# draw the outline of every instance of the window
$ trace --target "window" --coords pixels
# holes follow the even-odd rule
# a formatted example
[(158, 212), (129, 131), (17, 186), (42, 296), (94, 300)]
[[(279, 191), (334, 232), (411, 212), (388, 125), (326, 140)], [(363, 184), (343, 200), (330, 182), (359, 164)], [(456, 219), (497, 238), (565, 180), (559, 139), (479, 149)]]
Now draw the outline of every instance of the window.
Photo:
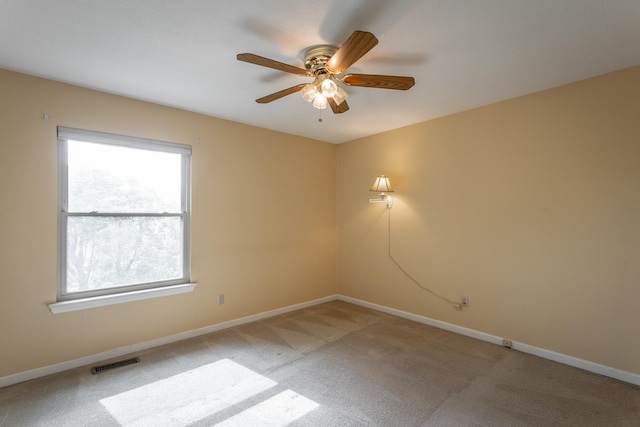
[(74, 129), (58, 127), (58, 182), (59, 266), (58, 301), (67, 301), (169, 287), (188, 283), (190, 274), (189, 228), (190, 218), (190, 146)]

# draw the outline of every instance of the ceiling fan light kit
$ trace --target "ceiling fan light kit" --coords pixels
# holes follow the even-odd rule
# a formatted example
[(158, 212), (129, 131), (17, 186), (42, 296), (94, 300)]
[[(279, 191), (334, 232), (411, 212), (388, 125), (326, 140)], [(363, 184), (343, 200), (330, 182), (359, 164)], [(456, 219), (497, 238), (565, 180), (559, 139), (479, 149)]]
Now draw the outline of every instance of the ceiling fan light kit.
[[(328, 70), (326, 65), (333, 55), (338, 51), (337, 47), (330, 45), (321, 45), (308, 48), (305, 54), (305, 66), (309, 71), (309, 75), (314, 77), (313, 82), (309, 83), (302, 89), (301, 94), (304, 100), (311, 103), (316, 109), (327, 109), (327, 98), (333, 98), (336, 105), (340, 104), (346, 99), (346, 95), (336, 99), (336, 95), (338, 91), (338, 87), (334, 81), (336, 77)], [(346, 94), (344, 90), (341, 91)]]
[(349, 107), (346, 100), (349, 94), (335, 82), (341, 82), (345, 85), (398, 90), (407, 90), (415, 84), (413, 77), (360, 74), (351, 74), (341, 75), (345, 71), (378, 43), (377, 38), (371, 33), (363, 31), (354, 31), (348, 39), (339, 47), (331, 45), (319, 45), (308, 48), (305, 52), (304, 69), (249, 53), (237, 54), (238, 60), (302, 76), (312, 77), (313, 81), (307, 84), (300, 84), (257, 99), (257, 103), (269, 103), (285, 96), (299, 91), (304, 100), (311, 103), (316, 108), (322, 110), (330, 106), (334, 114), (338, 114), (348, 111)]

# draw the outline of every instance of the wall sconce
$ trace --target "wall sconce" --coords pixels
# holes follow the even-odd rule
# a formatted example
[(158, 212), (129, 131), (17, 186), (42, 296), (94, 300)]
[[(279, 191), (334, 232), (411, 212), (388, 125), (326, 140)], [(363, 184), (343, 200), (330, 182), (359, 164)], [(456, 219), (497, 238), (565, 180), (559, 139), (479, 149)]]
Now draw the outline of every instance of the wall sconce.
[(369, 203), (386, 203), (388, 214), (388, 229), (387, 227), (388, 238), (387, 242), (388, 248), (388, 255), (391, 260), (416, 286), (434, 296), (452, 305), (457, 310), (461, 310), (469, 305), (465, 303), (465, 296), (460, 302), (451, 300), (443, 296), (429, 288), (424, 286), (405, 270), (392, 255), (391, 238), (391, 212), (390, 210), (393, 204), (393, 198), (387, 193), (394, 192), (393, 188), (391, 187), (389, 178), (383, 175), (379, 175), (375, 180), (373, 185), (370, 190), (379, 193), (379, 199), (369, 199)]
[(379, 199), (369, 199), (369, 203), (386, 203), (388, 209), (392, 208), (393, 198), (389, 195), (385, 193), (394, 192), (390, 184), (389, 178), (383, 175), (379, 175), (376, 179), (373, 185), (370, 190), (371, 191), (379, 193)]

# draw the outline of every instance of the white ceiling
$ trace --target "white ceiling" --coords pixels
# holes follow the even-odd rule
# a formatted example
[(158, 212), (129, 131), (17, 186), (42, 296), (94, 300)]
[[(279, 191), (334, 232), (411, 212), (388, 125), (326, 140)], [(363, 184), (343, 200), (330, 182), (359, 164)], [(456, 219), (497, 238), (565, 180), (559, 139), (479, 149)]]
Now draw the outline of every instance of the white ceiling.
[[(640, 64), (640, 0), (625, 0), (231, 0), (0, 0), (0, 67), (16, 71), (293, 134), (338, 143)], [(302, 60), (305, 48), (317, 44), (341, 45), (354, 30), (370, 31), (378, 37), (379, 44), (350, 68), (349, 72), (414, 76), (417, 84), (408, 91), (348, 87), (350, 111), (337, 116), (325, 109), (322, 123), (318, 122), (319, 112), (295, 93), (269, 104), (256, 104), (255, 99), (311, 79), (237, 61), (236, 54), (248, 52), (304, 68)]]

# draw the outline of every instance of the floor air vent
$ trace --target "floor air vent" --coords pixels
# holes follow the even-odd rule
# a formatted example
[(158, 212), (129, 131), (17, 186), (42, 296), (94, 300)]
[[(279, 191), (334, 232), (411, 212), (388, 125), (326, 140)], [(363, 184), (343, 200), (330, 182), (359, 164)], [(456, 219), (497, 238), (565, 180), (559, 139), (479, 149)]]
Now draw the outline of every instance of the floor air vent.
[(139, 363), (140, 359), (137, 357), (132, 358), (120, 361), (97, 366), (91, 368), (91, 373), (95, 375), (96, 374), (106, 371), (125, 366), (132, 364)]

